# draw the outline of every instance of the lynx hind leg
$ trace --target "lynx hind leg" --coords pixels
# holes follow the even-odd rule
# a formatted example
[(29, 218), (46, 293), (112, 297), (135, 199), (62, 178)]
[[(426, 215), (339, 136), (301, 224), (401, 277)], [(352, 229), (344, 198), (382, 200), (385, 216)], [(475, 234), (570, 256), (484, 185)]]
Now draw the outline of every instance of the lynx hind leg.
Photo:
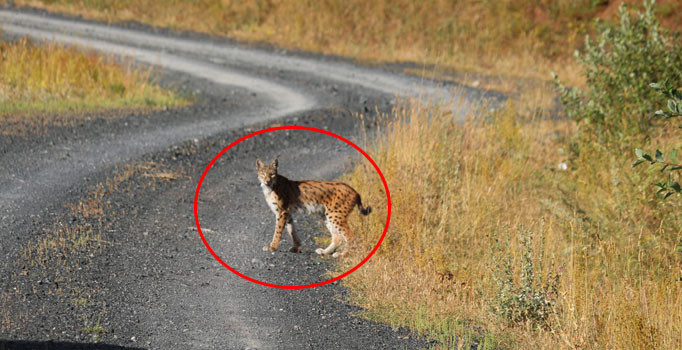
[(341, 257), (346, 255), (348, 251), (348, 242), (347, 238), (350, 231), (349, 227), (347, 223), (347, 222), (344, 221), (339, 224), (338, 234), (343, 241), (343, 247), (341, 251), (342, 252), (334, 252), (332, 256), (335, 258)]
[(330, 220), (327, 216), (325, 223), (327, 227), (330, 232), (332, 240), (328, 247), (324, 249), (320, 248), (316, 249), (316, 253), (320, 255), (327, 255), (332, 253), (338, 247), (342, 240), (338, 225), (334, 223), (334, 220)]
[(295, 230), (295, 229), (292, 218), (290, 217), (289, 216), (287, 224), (285, 226), (288, 233), (291, 239), (292, 239), (293, 245), (289, 250), (290, 252), (299, 253), (301, 252), (301, 247), (300, 241), (297, 236)]

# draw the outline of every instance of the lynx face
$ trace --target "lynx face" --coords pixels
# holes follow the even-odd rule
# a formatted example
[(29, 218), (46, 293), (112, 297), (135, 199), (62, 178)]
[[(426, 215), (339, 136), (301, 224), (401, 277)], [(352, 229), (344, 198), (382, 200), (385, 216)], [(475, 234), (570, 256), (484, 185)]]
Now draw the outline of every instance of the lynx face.
[(277, 171), (278, 161), (276, 157), (272, 164), (266, 165), (258, 159), (257, 162), (258, 169), (257, 170), (259, 180), (262, 185), (266, 185), (272, 187), (277, 177)]

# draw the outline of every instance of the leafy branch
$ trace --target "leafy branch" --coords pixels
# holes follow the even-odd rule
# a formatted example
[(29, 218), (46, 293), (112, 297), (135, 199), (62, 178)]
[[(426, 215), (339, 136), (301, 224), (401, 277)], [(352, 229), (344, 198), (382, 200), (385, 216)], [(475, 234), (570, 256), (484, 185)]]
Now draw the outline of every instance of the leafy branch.
[[(653, 156), (639, 148), (635, 148), (635, 153), (637, 160), (633, 162), (633, 168), (647, 161), (651, 165), (659, 164), (662, 165), (660, 172), (668, 172), (668, 180), (659, 182), (654, 184), (658, 189), (657, 193), (663, 195), (666, 199), (673, 194), (682, 194), (682, 188), (679, 183), (671, 179), (671, 173), (682, 171), (682, 164), (678, 162), (677, 155), (679, 150), (675, 149), (670, 151), (667, 158), (661, 150), (657, 149)], [(666, 83), (662, 84), (653, 83), (649, 86), (659, 91), (669, 98), (667, 105), (669, 111), (659, 110), (655, 112), (656, 115), (665, 117), (667, 119), (682, 116), (682, 92), (676, 88)]]
[(673, 86), (666, 82), (662, 85), (657, 83), (651, 83), (650, 86), (655, 89), (663, 93), (668, 99), (667, 107), (669, 111), (659, 110), (655, 112), (656, 115), (665, 117), (666, 118), (670, 118), (682, 116), (682, 92)]

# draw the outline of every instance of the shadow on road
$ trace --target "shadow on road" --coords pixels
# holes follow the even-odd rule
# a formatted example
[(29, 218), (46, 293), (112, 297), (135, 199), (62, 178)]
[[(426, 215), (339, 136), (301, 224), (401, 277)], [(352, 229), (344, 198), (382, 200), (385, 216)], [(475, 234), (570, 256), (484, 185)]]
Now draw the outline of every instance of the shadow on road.
[(137, 348), (105, 344), (91, 343), (77, 343), (65, 342), (43, 341), (25, 341), (3, 340), (0, 339), (0, 350), (143, 350), (143, 348)]

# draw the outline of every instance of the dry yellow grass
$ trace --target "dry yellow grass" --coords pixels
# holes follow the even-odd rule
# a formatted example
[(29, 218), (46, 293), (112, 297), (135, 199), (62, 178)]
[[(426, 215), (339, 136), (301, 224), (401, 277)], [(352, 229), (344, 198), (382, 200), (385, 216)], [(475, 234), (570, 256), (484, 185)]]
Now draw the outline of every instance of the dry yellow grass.
[(141, 71), (133, 68), (131, 64), (122, 64), (92, 52), (86, 52), (53, 44), (37, 46), (25, 38), (12, 43), (0, 42), (0, 122), (12, 123), (21, 121), (44, 112), (98, 110), (114, 108), (128, 108), (173, 106), (188, 103), (172, 93), (150, 82), (151, 70)]
[[(682, 348), (682, 222), (680, 198), (663, 201), (655, 199), (649, 186), (657, 170), (631, 169), (632, 152), (615, 152), (586, 139), (576, 139), (574, 123), (521, 117), (513, 105), (492, 116), (479, 116), (462, 125), (436, 109), (401, 106), (389, 119), (383, 137), (369, 144), (370, 152), (384, 173), (392, 191), (393, 209), (391, 226), (380, 250), (364, 267), (344, 280), (353, 292), (353, 300), (367, 309), (366, 316), (396, 325), (405, 325), (439, 339), (448, 348), (478, 341), (485, 347), (552, 348), (667, 348)], [(511, 258), (518, 278), (521, 252), (517, 235), (527, 229), (535, 233), (534, 254), (538, 278), (557, 272), (561, 274), (554, 314), (545, 328), (509, 324), (491, 311), (498, 301), (493, 273), (500, 253)], [(359, 235), (352, 241), (354, 254), (365, 254), (383, 229), (384, 199), (376, 190), (381, 184), (367, 181), (370, 169), (360, 165), (347, 179), (377, 211), (353, 229)], [(664, 132), (654, 138), (667, 149), (682, 146), (675, 134)], [(570, 143), (580, 155), (571, 157), (567, 154)], [(558, 170), (557, 164), (568, 161), (566, 171)], [(497, 251), (498, 240), (503, 251)], [(359, 258), (351, 255), (348, 262)]]

